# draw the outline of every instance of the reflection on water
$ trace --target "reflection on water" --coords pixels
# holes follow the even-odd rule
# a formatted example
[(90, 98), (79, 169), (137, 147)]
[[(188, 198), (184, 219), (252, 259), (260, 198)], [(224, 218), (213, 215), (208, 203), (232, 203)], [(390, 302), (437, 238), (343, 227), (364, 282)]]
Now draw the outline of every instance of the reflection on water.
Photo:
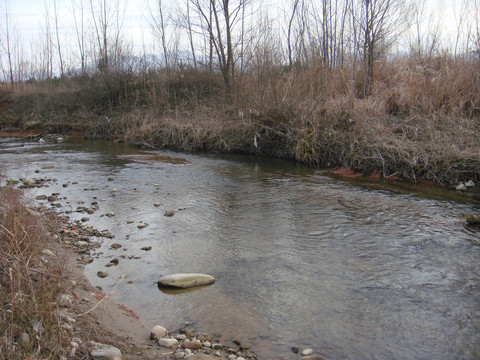
[[(78, 201), (98, 201), (100, 209), (89, 221), (99, 230), (108, 229), (117, 237), (102, 240), (101, 255), (85, 270), (92, 283), (108, 291), (124, 273), (131, 282), (118, 285), (116, 300), (134, 309), (147, 326), (160, 324), (174, 330), (190, 320), (203, 332), (209, 332), (225, 340), (236, 338), (251, 343), (262, 359), (296, 359), (290, 346), (311, 347), (328, 358), (363, 359), (449, 359), (453, 358), (472, 359), (480, 357), (480, 236), (477, 230), (466, 228), (460, 214), (480, 211), (478, 202), (441, 189), (426, 189), (382, 182), (361, 183), (330, 177), (326, 171), (307, 169), (295, 164), (259, 158), (206, 156), (158, 151), (145, 153), (121, 144), (90, 142), (39, 145), (27, 142), (24, 147), (12, 148), (16, 141), (1, 139), (0, 144), (0, 172), (8, 177), (54, 176), (58, 185), (29, 191), (33, 195), (58, 191), (64, 197), (63, 210), (76, 209)], [(216, 284), (188, 291), (160, 291), (155, 284), (159, 276), (181, 272), (209, 273), (217, 278)], [(104, 268), (111, 258), (125, 255), (116, 267)], [(54, 168), (33, 172), (46, 162), (54, 164)], [(95, 275), (98, 270), (107, 271), (110, 276), (101, 280)], [(123, 245), (118, 251), (109, 247), (114, 241)], [(165, 210), (175, 210), (173, 218), (164, 216)], [(144, 221), (150, 225), (140, 230), (136, 225)], [(102, 216), (110, 211), (116, 212), (114, 217)], [(79, 219), (82, 215), (73, 212), (72, 219)], [(144, 246), (152, 246), (151, 252), (141, 250)]]

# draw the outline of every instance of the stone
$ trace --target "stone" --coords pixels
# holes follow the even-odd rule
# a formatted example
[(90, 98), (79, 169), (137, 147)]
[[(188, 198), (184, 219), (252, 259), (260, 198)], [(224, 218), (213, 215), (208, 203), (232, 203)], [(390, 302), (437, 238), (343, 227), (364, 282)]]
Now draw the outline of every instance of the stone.
[(115, 179), (113, 177), (109, 177), (108, 176), (107, 181), (112, 181)]
[(186, 341), (182, 343), (182, 346), (184, 349), (197, 350), (202, 348), (202, 343), (199, 341)]
[(73, 298), (71, 295), (65, 294), (60, 294), (57, 299), (57, 304), (62, 307), (69, 307), (73, 305)]
[(204, 341), (203, 344), (203, 346), (207, 348), (211, 348), (212, 344), (211, 345), (210, 341)]
[(154, 205), (156, 207), (158, 207), (162, 204), (159, 202), (155, 202)]
[(183, 274), (175, 274), (161, 277), (158, 281), (158, 287), (177, 288), (189, 288), (199, 286), (208, 285), (214, 283), (216, 279), (213, 276), (205, 274), (187, 273)]
[(30, 343), (30, 337), (28, 333), (24, 332), (23, 332), (18, 339), (18, 343), (21, 347), (25, 347), (26, 349)]
[(98, 271), (97, 274), (98, 277), (103, 278), (107, 277), (108, 275), (107, 273), (102, 271)]
[(177, 339), (173, 338), (160, 338), (158, 341), (159, 346), (170, 348), (176, 347), (178, 344), (179, 343)]
[(466, 220), (469, 225), (480, 225), (480, 214), (465, 214), (465, 216), (464, 216)]
[(467, 189), (467, 187), (462, 183), (461, 183), (457, 185), (455, 189), (458, 191), (466, 191)]
[(469, 181), (465, 183), (465, 185), (467, 188), (471, 188), (475, 187), (475, 183), (471, 180), (469, 180)]
[(81, 222), (85, 222), (89, 221), (89, 218), (87, 217), (82, 217), (81, 220)]
[(120, 350), (114, 346), (97, 343), (93, 342), (87, 343), (92, 350), (90, 350), (90, 355), (93, 359), (98, 360), (121, 360), (122, 354)]
[(43, 255), (53, 257), (57, 256), (50, 250), (48, 249), (43, 249), (41, 252)]
[(208, 334), (202, 333), (197, 336), (197, 338), (198, 340), (203, 342), (206, 341), (211, 341), (212, 339), (212, 337)]
[(168, 333), (167, 329), (161, 326), (157, 325), (152, 328), (150, 334), (150, 339), (153, 340), (162, 338), (168, 334)]
[(115, 215), (116, 214), (112, 211), (108, 212), (105, 214), (105, 216), (110, 217), (114, 217)]
[(304, 349), (301, 354), (302, 356), (306, 356), (313, 355), (313, 349), (309, 348), (305, 349)]
[(305, 356), (301, 357), (301, 360), (325, 360), (325, 358), (323, 356), (319, 355), (307, 355), (309, 356)]
[(172, 210), (167, 210), (166, 212), (165, 210), (164, 216), (169, 217), (170, 217), (174, 216), (175, 212)]
[(122, 247), (122, 245), (117, 243), (113, 243), (111, 246), (112, 249), (116, 250)]
[(186, 340), (187, 338), (188, 337), (184, 334), (179, 334), (175, 336), (176, 339), (180, 341)]
[(210, 356), (212, 355), (204, 354), (199, 352), (197, 353), (193, 353), (189, 355), (186, 356), (185, 359), (192, 360), (213, 360), (217, 358)]
[(38, 195), (37, 197), (36, 195), (36, 200), (45, 200), (47, 199), (47, 195)]
[(54, 165), (52, 164), (46, 164), (42, 166), (41, 165), (41, 169), (53, 169), (54, 167)]
[(215, 350), (219, 350), (223, 348), (223, 345), (219, 343), (213, 343), (211, 346), (212, 349)]
[(145, 246), (147, 247), (142, 247), (141, 250), (148, 251), (150, 251), (152, 248), (152, 246)]
[(149, 225), (146, 223), (141, 223), (137, 225), (137, 228), (141, 229), (146, 227)]

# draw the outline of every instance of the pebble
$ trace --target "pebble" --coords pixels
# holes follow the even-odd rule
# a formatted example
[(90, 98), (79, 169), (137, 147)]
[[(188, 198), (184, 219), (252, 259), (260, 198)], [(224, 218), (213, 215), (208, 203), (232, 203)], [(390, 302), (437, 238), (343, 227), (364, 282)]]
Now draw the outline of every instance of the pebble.
[(121, 351), (117, 348), (110, 345), (107, 345), (93, 342), (89, 342), (90, 347), (94, 348), (90, 351), (90, 355), (93, 359), (98, 360), (121, 360), (122, 355)]
[(177, 339), (173, 338), (160, 338), (158, 341), (159, 346), (170, 348), (177, 346), (179, 342), (178, 341)]
[(147, 227), (149, 225), (146, 223), (141, 223), (136, 226), (140, 229)]
[(457, 185), (455, 189), (458, 191), (466, 191), (467, 189), (467, 187), (462, 183), (461, 183)]
[(301, 354), (303, 356), (308, 356), (313, 354), (313, 349), (309, 348), (305, 349), (304, 349)]
[(141, 250), (148, 251), (150, 251), (152, 248), (152, 246), (145, 246), (147, 247), (142, 247)]
[(108, 275), (107, 273), (102, 271), (98, 271), (97, 274), (98, 277), (103, 278), (107, 277)]
[(193, 350), (197, 350), (202, 348), (202, 344), (201, 342), (197, 340), (198, 341), (185, 341), (182, 345), (183, 348)]
[(169, 217), (170, 217), (174, 216), (175, 212), (172, 210), (167, 210), (166, 212), (165, 210), (164, 216)]
[(150, 339), (153, 340), (162, 338), (168, 334), (168, 333), (167, 329), (161, 326), (157, 325), (152, 328), (150, 334)]
[(113, 243), (111, 246), (112, 249), (116, 250), (122, 247), (122, 245), (118, 243)]
[(158, 207), (162, 204), (159, 202), (158, 202), (154, 203), (155, 208), (156, 207)]

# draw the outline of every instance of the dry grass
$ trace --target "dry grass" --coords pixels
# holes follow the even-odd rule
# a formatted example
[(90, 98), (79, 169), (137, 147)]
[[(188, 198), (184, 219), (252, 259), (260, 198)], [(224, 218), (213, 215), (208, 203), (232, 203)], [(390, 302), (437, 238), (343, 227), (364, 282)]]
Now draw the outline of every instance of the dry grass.
[[(22, 201), (22, 197), (19, 191), (7, 186), (0, 188), (0, 196), (2, 200), (0, 204), (0, 300), (2, 305), (0, 311), (0, 359), (39, 359), (58, 358), (65, 336), (58, 322), (55, 300), (61, 289), (56, 285), (62, 273), (62, 268), (56, 263), (50, 259), (46, 261), (40, 255), (41, 250), (46, 243), (47, 231), (39, 218), (26, 209)], [(21, 340), (28, 334), (29, 341)]]
[(14, 102), (15, 107), (0, 116), (2, 123), (7, 119), (21, 127), (41, 125), (48, 131), (82, 130), (88, 137), (126, 140), (140, 146), (191, 151), (237, 152), (296, 159), (313, 166), (332, 166), (351, 167), (366, 172), (378, 172), (388, 177), (394, 174), (413, 181), (422, 176), (436, 181), (452, 183), (469, 179), (480, 180), (480, 163), (478, 139), (480, 135), (480, 68), (478, 62), (454, 59), (445, 55), (437, 58), (419, 59), (398, 58), (377, 61), (370, 94), (365, 97), (365, 73), (360, 66), (328, 69), (318, 59), (307, 66), (290, 68), (269, 66), (244, 74), (234, 97), (226, 98), (221, 91), (221, 80), (217, 74), (186, 69), (176, 72), (151, 72), (144, 74), (115, 74), (66, 79), (62, 84), (48, 84), (50, 95), (43, 89), (35, 93), (32, 89), (42, 84), (35, 84)]

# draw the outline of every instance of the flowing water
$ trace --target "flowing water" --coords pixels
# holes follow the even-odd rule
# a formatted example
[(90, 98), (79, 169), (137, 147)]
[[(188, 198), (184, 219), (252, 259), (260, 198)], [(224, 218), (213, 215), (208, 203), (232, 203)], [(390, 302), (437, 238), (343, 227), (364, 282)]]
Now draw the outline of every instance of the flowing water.
[[(377, 181), (359, 182), (330, 176), (327, 171), (310, 169), (292, 163), (260, 158), (187, 154), (158, 151), (143, 152), (123, 144), (84, 141), (55, 144), (28, 142), (22, 148), (20, 140), (0, 139), (0, 173), (9, 178), (55, 177), (57, 181), (48, 187), (26, 191), (29, 197), (60, 191), (62, 211), (73, 210), (72, 221), (86, 215), (75, 213), (79, 201), (98, 201), (100, 209), (88, 221), (99, 230), (108, 229), (115, 235), (115, 239), (101, 239), (100, 256), (84, 270), (91, 283), (109, 291), (123, 274), (127, 278), (117, 286), (115, 300), (134, 310), (147, 327), (159, 324), (173, 330), (183, 326), (186, 321), (192, 322), (197, 330), (213, 334), (224, 341), (235, 339), (250, 343), (261, 359), (297, 359), (290, 347), (310, 347), (328, 359), (472, 359), (480, 357), (480, 231), (465, 226), (462, 214), (480, 211), (479, 202), (451, 191)], [(209, 273), (218, 279), (213, 285), (188, 291), (159, 291), (155, 281), (162, 275), (182, 272)], [(111, 257), (123, 255), (118, 266), (105, 268)], [(95, 275), (100, 269), (110, 275), (102, 280)], [(115, 251), (109, 247), (114, 241), (124, 246)], [(164, 217), (164, 211), (175, 210), (174, 217)], [(138, 222), (147, 222), (149, 227), (137, 229)], [(140, 250), (145, 246), (152, 246), (151, 252)], [(116, 212), (114, 217), (103, 216), (110, 211)]]

